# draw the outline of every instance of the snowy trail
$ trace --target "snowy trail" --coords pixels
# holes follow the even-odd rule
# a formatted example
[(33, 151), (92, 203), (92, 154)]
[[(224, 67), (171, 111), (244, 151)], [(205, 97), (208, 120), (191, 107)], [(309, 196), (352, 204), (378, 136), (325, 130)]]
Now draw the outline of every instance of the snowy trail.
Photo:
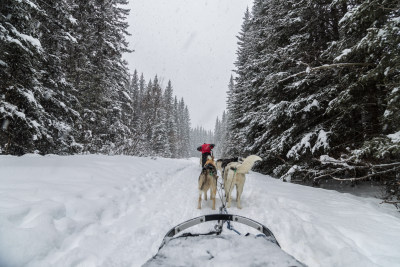
[[(20, 157), (0, 156), (0, 266), (140, 266), (156, 253), (163, 237), (170, 228), (186, 220), (205, 214), (219, 212), (211, 210), (211, 201), (203, 202), (201, 211), (197, 209), (197, 181), (200, 170), (198, 159), (181, 160), (91, 155), (62, 157), (53, 155), (44, 157), (31, 155)], [(399, 266), (400, 260), (400, 215), (390, 205), (380, 205), (378, 199), (357, 197), (352, 195), (286, 183), (252, 172), (247, 177), (242, 199), (243, 210), (237, 209), (235, 200), (228, 212), (259, 221), (271, 229), (284, 250), (309, 266)], [(246, 231), (239, 225), (234, 226), (240, 231)], [(221, 206), (218, 198), (216, 206)]]

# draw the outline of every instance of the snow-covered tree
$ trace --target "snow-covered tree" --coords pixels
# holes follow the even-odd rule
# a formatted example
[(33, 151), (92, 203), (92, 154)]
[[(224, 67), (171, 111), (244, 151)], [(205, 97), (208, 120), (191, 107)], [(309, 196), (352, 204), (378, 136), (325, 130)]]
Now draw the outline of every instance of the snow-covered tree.
[(64, 19), (69, 16), (66, 3), (62, 1), (49, 7), (45, 1), (38, 3), (34, 1), (12, 1), (7, 0), (0, 6), (0, 81), (0, 92), (1, 96), (0, 109), (1, 116), (0, 147), (1, 153), (14, 154), (20, 155), (26, 153), (38, 152), (43, 154), (50, 153), (68, 153), (77, 152), (81, 149), (75, 142), (74, 137), (76, 130), (73, 123), (79, 121), (80, 116), (74, 109), (77, 103), (73, 93), (73, 87), (65, 79), (64, 75), (63, 62), (67, 59), (66, 48), (74, 39), (69, 37), (68, 21), (62, 26), (56, 21)]
[(177, 140), (178, 142), (177, 135), (178, 131), (175, 119), (174, 118), (174, 107), (173, 88), (170, 80), (164, 92), (164, 98), (165, 116), (165, 120), (167, 133), (167, 137), (166, 142), (168, 143), (169, 149), (169, 157), (176, 158), (177, 156)]
[[(379, 177), (389, 177), (398, 170), (399, 146), (387, 135), (399, 132), (398, 113), (398, 70), (399, 62), (398, 51), (399, 35), (398, 31), (399, 1), (355, 1), (337, 0), (261, 1), (256, 0), (251, 13), (246, 12), (239, 40), (236, 83), (233, 90), (228, 93), (229, 134), (228, 145), (239, 144), (240, 150), (237, 154), (257, 154), (264, 158), (261, 170), (288, 178), (292, 176), (303, 181), (318, 181), (322, 178), (345, 179)], [(322, 160), (326, 154), (351, 166), (347, 168), (340, 164), (334, 168)], [(366, 167), (381, 162), (375, 169)], [(356, 167), (357, 173), (349, 172)]]

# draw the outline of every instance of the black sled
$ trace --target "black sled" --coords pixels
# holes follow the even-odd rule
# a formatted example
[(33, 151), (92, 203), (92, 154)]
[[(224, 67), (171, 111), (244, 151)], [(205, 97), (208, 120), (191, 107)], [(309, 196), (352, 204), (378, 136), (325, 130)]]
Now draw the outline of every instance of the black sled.
[[(149, 267), (154, 266), (257, 266), (306, 266), (282, 250), (278, 242), (272, 232), (265, 226), (255, 221), (245, 217), (229, 214), (211, 214), (194, 218), (178, 225), (173, 228), (166, 234), (156, 255), (146, 262), (143, 266)], [(218, 222), (213, 231), (203, 234), (187, 232), (185, 230), (196, 225), (217, 220)], [(259, 234), (250, 234), (242, 235), (231, 226), (231, 222), (242, 224), (257, 230)], [(230, 232), (222, 234), (225, 222), (228, 230), (234, 230), (237, 234)]]

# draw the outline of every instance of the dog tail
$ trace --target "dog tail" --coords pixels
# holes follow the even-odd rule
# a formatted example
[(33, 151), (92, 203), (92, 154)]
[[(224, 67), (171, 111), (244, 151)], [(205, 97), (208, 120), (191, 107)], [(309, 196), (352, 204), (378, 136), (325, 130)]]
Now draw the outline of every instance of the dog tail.
[(242, 163), (236, 167), (237, 169), (237, 173), (241, 173), (244, 174), (248, 173), (255, 163), (255, 162), (263, 160), (262, 159), (262, 158), (256, 155), (251, 155), (244, 159), (243, 163)]
[(204, 187), (207, 180), (207, 171), (203, 169), (199, 177), (199, 190), (203, 190)]

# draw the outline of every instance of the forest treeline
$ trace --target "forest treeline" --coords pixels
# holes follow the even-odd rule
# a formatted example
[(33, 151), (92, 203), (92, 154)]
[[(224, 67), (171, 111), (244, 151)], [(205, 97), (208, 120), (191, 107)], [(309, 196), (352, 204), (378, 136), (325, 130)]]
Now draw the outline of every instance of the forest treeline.
[(328, 180), (334, 180), (355, 182), (359, 180), (377, 180), (387, 185), (387, 193), (400, 195), (400, 17), (400, 2), (396, 0), (325, 0), (267, 1), (255, 0), (251, 11), (246, 10), (241, 30), (238, 36), (238, 45), (234, 84), (228, 91), (226, 137), (224, 157), (239, 155), (257, 154), (265, 160), (257, 167), (262, 172), (272, 174), (285, 180), (317, 185)]
[(126, 38), (128, 25), (126, 21), (129, 11), (125, 7), (127, 0), (99, 1), (64, 0), (57, 1), (43, 0), (3, 0), (0, 7), (0, 154), (22, 155), (26, 153), (55, 154), (93, 153), (140, 155), (152, 155), (170, 157), (178, 157), (187, 156), (189, 147), (190, 121), (188, 110), (183, 100), (178, 100), (173, 95), (171, 82), (163, 89), (157, 77), (147, 82), (135, 72), (131, 76), (122, 55), (129, 52)]

